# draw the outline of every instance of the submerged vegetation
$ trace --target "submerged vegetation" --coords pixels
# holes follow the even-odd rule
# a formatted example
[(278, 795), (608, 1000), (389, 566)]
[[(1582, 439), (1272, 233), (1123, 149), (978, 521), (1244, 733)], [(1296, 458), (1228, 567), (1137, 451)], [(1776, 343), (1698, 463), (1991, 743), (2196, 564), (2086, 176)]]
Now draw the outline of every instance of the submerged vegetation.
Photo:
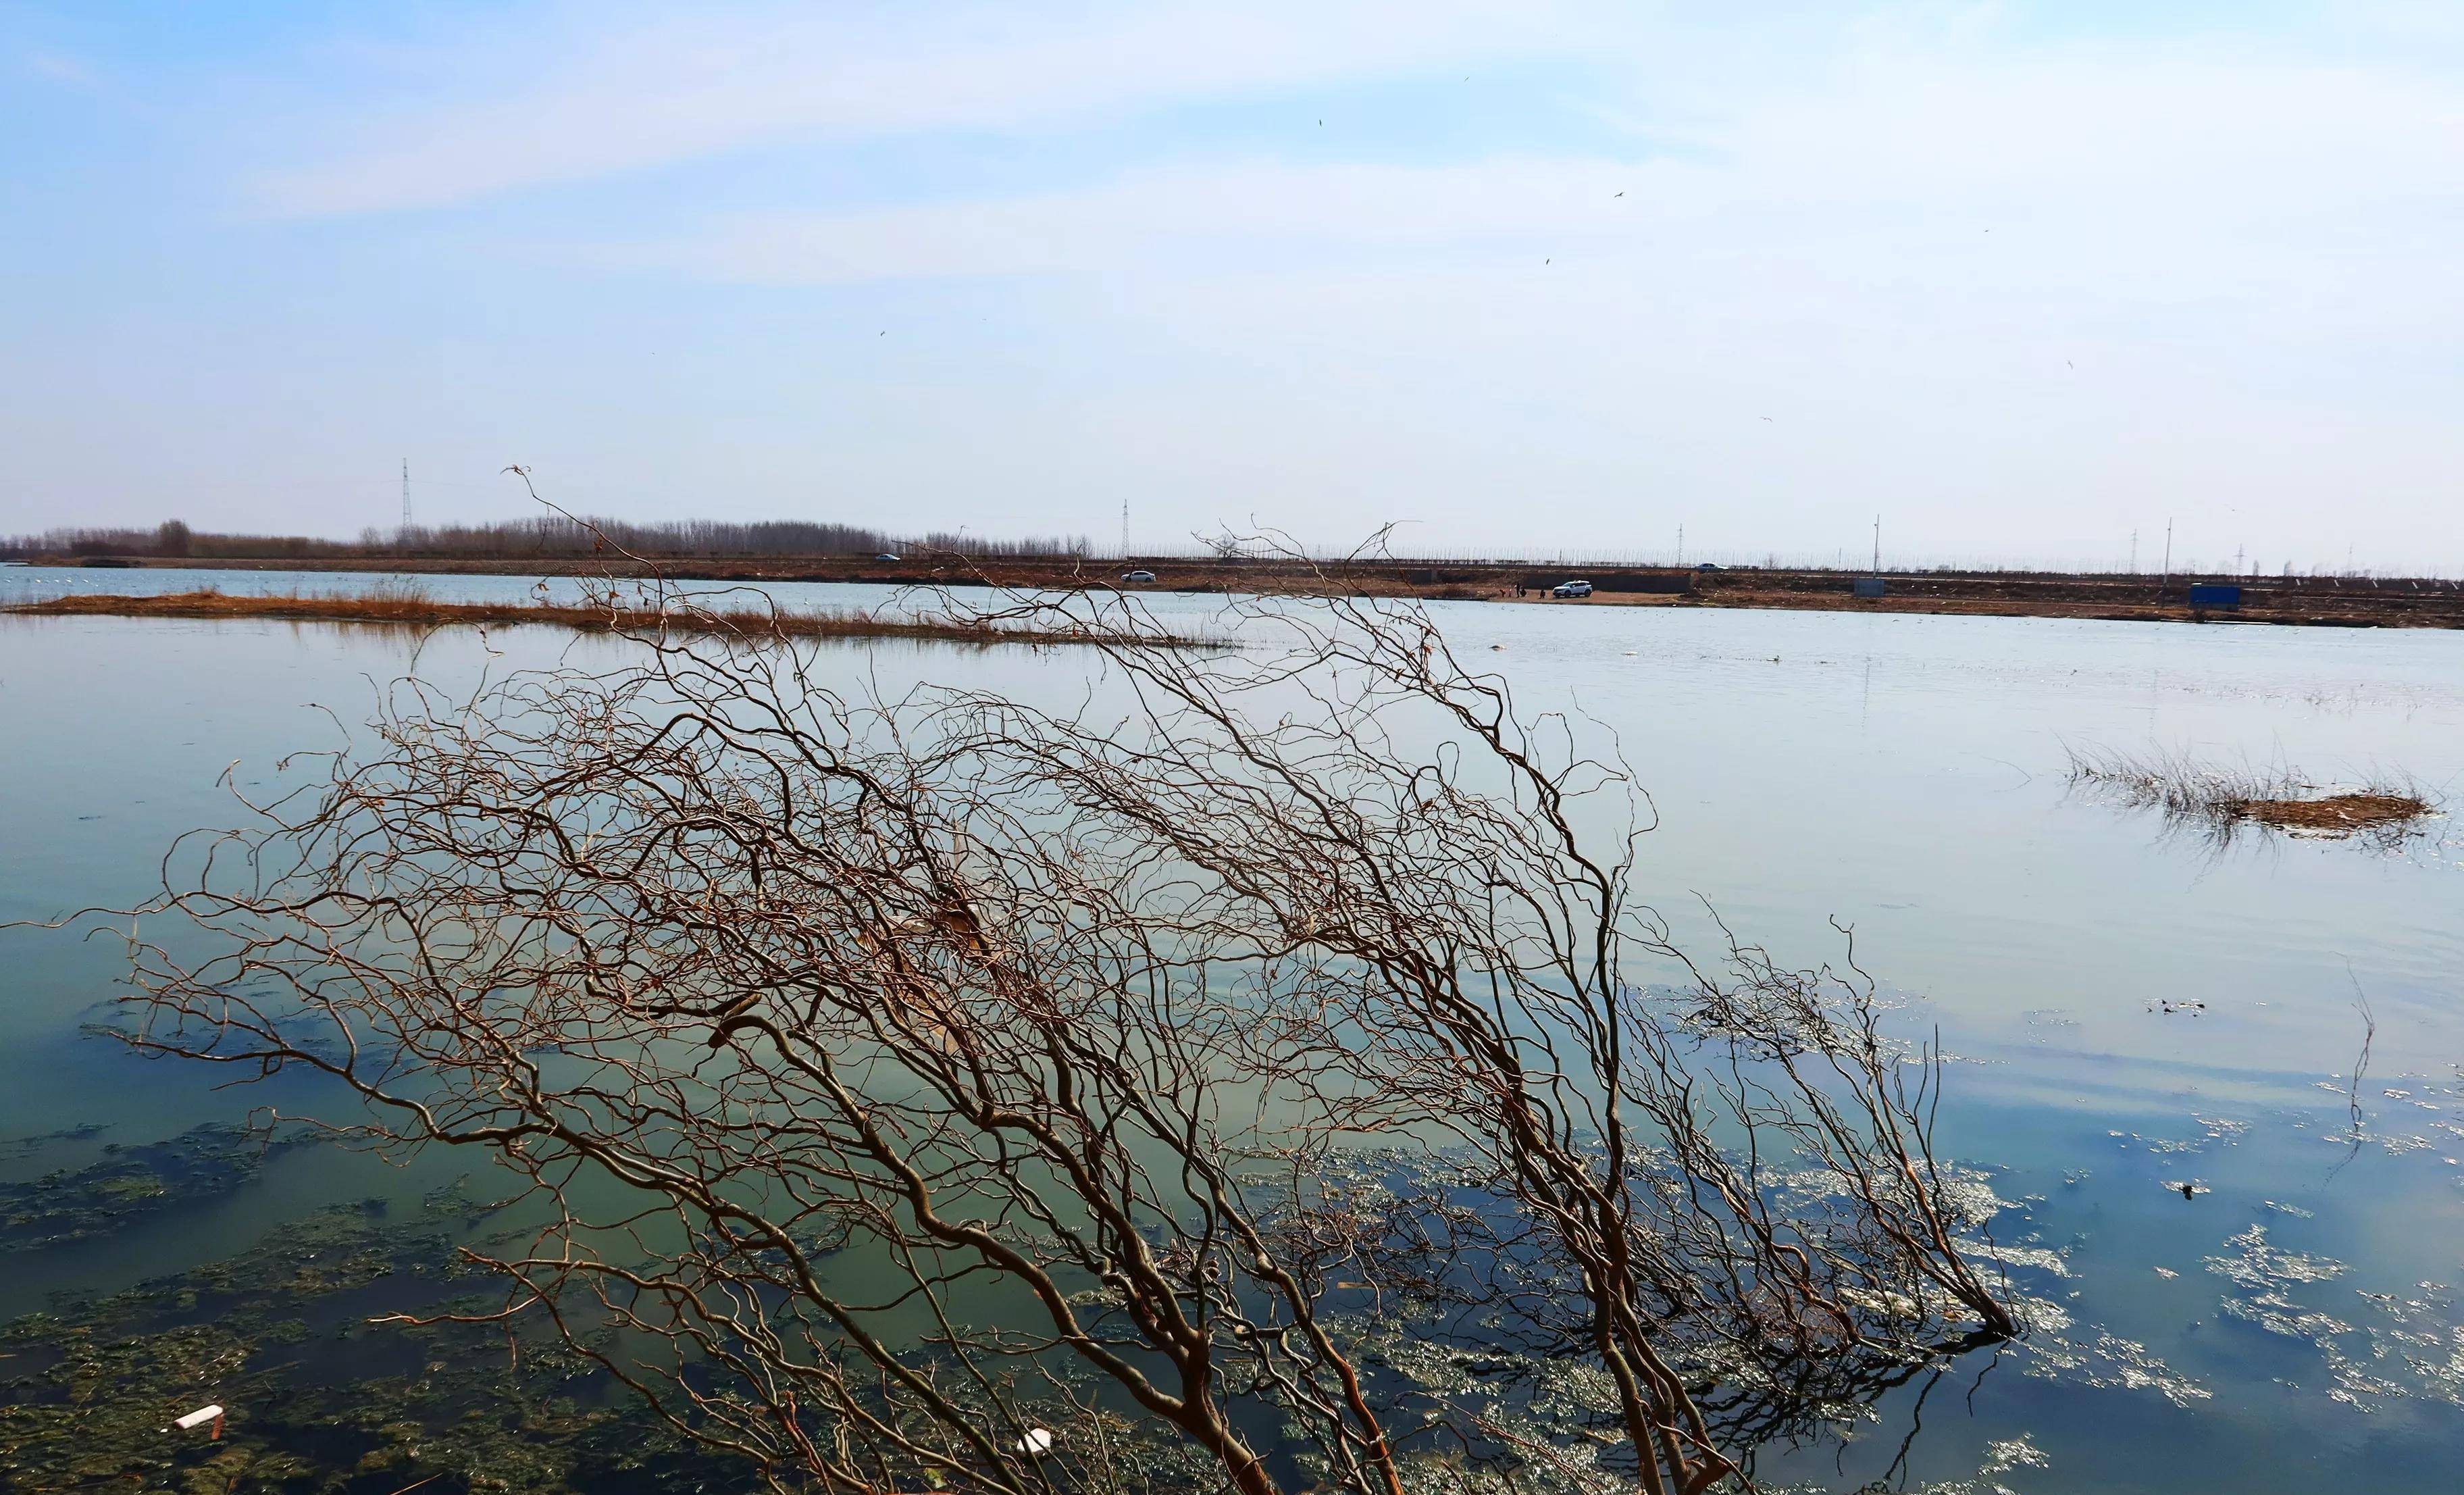
[(167, 1141), (132, 1147), (107, 1144), (99, 1160), (77, 1170), (58, 1170), (24, 1182), (0, 1181), (0, 1250), (45, 1248), (110, 1235), (137, 1217), (219, 1195), (255, 1176), (268, 1158), (299, 1143), (297, 1133), (277, 1139), (252, 1135), (243, 1128), (206, 1123)]
[[(438, 601), (412, 588), (395, 586), (331, 595), (231, 594), (209, 590), (155, 595), (74, 594), (10, 607), (5, 611), (29, 617), (103, 616), (324, 622), (409, 627), (545, 626), (588, 632), (715, 634), (750, 639), (901, 640), (985, 645), (1070, 645), (1089, 642), (1084, 631), (1012, 623), (1000, 617), (889, 616), (864, 611), (795, 612), (769, 605), (728, 606), (718, 596), (624, 599), (611, 590), (583, 602), (469, 603)], [(1200, 648), (1206, 641), (1173, 637), (1171, 645)]]
[(2436, 808), (2426, 790), (2405, 779), (2380, 778), (2357, 786), (2328, 790), (2290, 768), (2236, 769), (2203, 762), (2189, 756), (2071, 747), (2067, 750), (2069, 781), (2131, 807), (2159, 809), (2168, 827), (2196, 830), (2221, 846), (2251, 825), (2305, 836), (2337, 837), (2363, 835), (2381, 842), (2401, 841)]
[[(484, 1282), (455, 1251), (465, 1202), (449, 1193), (431, 1197), (410, 1219), (395, 1222), (380, 1201), (330, 1206), (286, 1224), (242, 1254), (109, 1295), (70, 1299), (0, 1326), (0, 1485), (30, 1495), (94, 1489), (171, 1489), (204, 1495), (383, 1495), (416, 1486), (450, 1495), (484, 1490), (515, 1495), (655, 1495), (743, 1486), (751, 1471), (662, 1425), (627, 1396), (587, 1352), (607, 1340), (604, 1327), (582, 1331), (578, 1346), (547, 1328), (453, 1322), (369, 1327), (371, 1313), (468, 1308)], [(173, 1437), (163, 1424), (205, 1401), (229, 1407), (221, 1429)]]

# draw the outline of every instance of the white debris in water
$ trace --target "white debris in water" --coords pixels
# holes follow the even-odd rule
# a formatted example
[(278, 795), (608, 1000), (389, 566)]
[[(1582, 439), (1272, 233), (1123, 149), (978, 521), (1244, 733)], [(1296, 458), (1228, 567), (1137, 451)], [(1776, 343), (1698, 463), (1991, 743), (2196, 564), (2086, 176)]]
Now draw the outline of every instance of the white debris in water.
[(2218, 1309), (2223, 1315), (2246, 1321), (2267, 1331), (2286, 1337), (2309, 1340), (2324, 1348), (2333, 1336), (2352, 1332), (2352, 1326), (2320, 1311), (2299, 1312), (2292, 1302), (2277, 1294), (2269, 1293), (2255, 1299), (2225, 1299)]
[(2225, 1118), (2194, 1116), (2189, 1118), (2201, 1128), (2202, 1135), (2194, 1138), (2177, 1139), (2149, 1137), (2136, 1132), (2109, 1130), (2107, 1135), (2126, 1145), (2135, 1144), (2152, 1154), (2163, 1155), (2200, 1153), (2216, 1142), (2234, 1143), (2250, 1131), (2250, 1123)]
[(2227, 1118), (2213, 1118), (2193, 1115), (2192, 1119), (2203, 1128), (2209, 1140), (2236, 1141), (2250, 1131), (2250, 1123)]
[(2209, 1270), (2245, 1288), (2269, 1292), (2284, 1286), (2330, 1281), (2345, 1273), (2345, 1264), (2324, 1257), (2312, 1257), (2282, 1251), (2268, 1243), (2266, 1225), (2252, 1225), (2248, 1230), (2227, 1239), (2225, 1244), (2240, 1248), (2237, 1255), (2205, 1258)]
[(2176, 1374), (2140, 1343), (2107, 1332), (2100, 1332), (2092, 1343), (2077, 1344), (2051, 1333), (2033, 1338), (2027, 1343), (2024, 1374), (2101, 1389), (2153, 1390), (2175, 1407), (2188, 1407), (2210, 1398), (2212, 1394), (2195, 1381)]
[(2418, 1296), (2354, 1288), (2354, 1293), (2375, 1315), (2358, 1328), (2320, 1306), (2297, 1301), (2296, 1292), (2342, 1278), (2348, 1269), (2343, 1262), (2280, 1250), (2268, 1242), (2265, 1226), (2255, 1226), (2226, 1241), (2237, 1253), (2206, 1259), (2208, 1267), (2241, 1290), (2222, 1303), (2221, 1313), (2278, 1335), (2307, 1341), (2317, 1349), (2329, 1374), (2328, 1398), (2367, 1414), (2393, 1400), (2418, 1396), (2464, 1407), (2464, 1328), (2449, 1291), (2439, 1283), (2417, 1283)]
[(1981, 1222), (1989, 1220), (2013, 1206), (1996, 1195), (1984, 1175), (1946, 1167), (1936, 1192), (1937, 1198), (1969, 1221)]
[(1964, 1245), (1964, 1254), (1994, 1261), (2007, 1265), (2041, 1269), (2058, 1278), (2071, 1276), (2065, 1258), (2053, 1249), (2039, 1246), (1977, 1242)]
[(2057, 1334), (2071, 1328), (2074, 1319), (2067, 1308), (2048, 1299), (2020, 1294), (2013, 1294), (2009, 1305), (2014, 1316), (2033, 1333)]
[[(2010, 1486), (1999, 1483), (1999, 1477), (2014, 1469), (2050, 1467), (2051, 1458), (2034, 1443), (2031, 1434), (2022, 1432), (2013, 1438), (1987, 1442), (1984, 1462), (1973, 1478), (1925, 1483), (1909, 1489), (1906, 1495), (2018, 1495)], [(1837, 1487), (1829, 1484), (1805, 1483), (1781, 1485), (1758, 1484), (1753, 1487), (1766, 1495), (1822, 1495)], [(1602, 1483), (1602, 1489), (1628, 1488), (1628, 1482)], [(1450, 1482), (1448, 1488), (1459, 1487)]]
[(2012, 1439), (1989, 1441), (1986, 1448), (1987, 1460), (1980, 1472), (1990, 1477), (2019, 1467), (2041, 1468), (2050, 1466), (2051, 1459), (2035, 1445), (2026, 1433)]

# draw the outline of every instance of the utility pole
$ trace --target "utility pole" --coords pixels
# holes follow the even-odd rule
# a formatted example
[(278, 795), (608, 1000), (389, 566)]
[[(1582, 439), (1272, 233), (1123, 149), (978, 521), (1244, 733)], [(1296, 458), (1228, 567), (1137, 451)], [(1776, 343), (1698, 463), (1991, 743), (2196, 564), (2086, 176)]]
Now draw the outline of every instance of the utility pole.
[(1879, 558), (1879, 542), (1881, 517), (1879, 512), (1874, 520), (1873, 561), (1872, 575), (1881, 576)]
[(2244, 570), (2244, 547), (2237, 542), (2235, 564), (2235, 576), (2240, 576)]
[(1122, 505), (1120, 554), (1124, 560), (1128, 559), (1130, 551), (1130, 517), (1129, 500), (1125, 495)]
[(2137, 575), (2138, 533), (2135, 529), (2131, 532), (2130, 540), (2129, 575)]
[(1684, 563), (1683, 556), (1684, 535), (1684, 526), (1681, 523), (1677, 530), (1677, 549), (1676, 563), (1678, 567), (1682, 569)]
[(412, 523), (412, 507), (407, 462), (406, 457), (402, 464), (402, 514), (401, 524), (406, 539)]
[(2163, 567), (2160, 577), (2160, 583), (2158, 596), (2161, 602), (2169, 579), (2169, 560), (2173, 530), (2173, 519), (2167, 517)]

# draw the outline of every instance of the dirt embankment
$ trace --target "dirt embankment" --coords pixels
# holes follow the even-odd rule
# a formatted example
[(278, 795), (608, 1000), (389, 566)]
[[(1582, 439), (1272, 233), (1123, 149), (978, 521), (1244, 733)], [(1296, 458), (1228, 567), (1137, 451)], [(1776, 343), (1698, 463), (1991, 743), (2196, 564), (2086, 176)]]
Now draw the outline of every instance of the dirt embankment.
[[(2464, 584), (2428, 579), (2278, 578), (2239, 582), (2239, 605), (2193, 605), (2191, 587), (2236, 584), (2227, 579), (1990, 572), (1929, 572), (1888, 575), (1881, 597), (1857, 596), (1858, 576), (1845, 572), (1732, 569), (1712, 572), (1643, 567), (1551, 567), (1524, 562), (1455, 563), (1395, 561), (1311, 564), (1287, 561), (1162, 560), (1121, 561), (923, 557), (892, 561), (857, 558), (682, 558), (659, 563), (669, 579), (697, 582), (832, 582), (908, 585), (989, 584), (1029, 588), (1119, 587), (1183, 592), (1244, 591), (1412, 596), (1434, 600), (1520, 601), (1568, 606), (1641, 605), (1774, 608), (2343, 627), (2464, 627)], [(110, 563), (209, 568), (515, 575), (605, 575), (605, 559), (542, 555), (478, 558), (398, 556), (316, 561), (221, 560), (211, 561), (110, 558)], [(1579, 577), (1596, 588), (1588, 600), (1552, 601), (1548, 588)], [(1154, 582), (1124, 583), (1124, 571), (1152, 571)]]

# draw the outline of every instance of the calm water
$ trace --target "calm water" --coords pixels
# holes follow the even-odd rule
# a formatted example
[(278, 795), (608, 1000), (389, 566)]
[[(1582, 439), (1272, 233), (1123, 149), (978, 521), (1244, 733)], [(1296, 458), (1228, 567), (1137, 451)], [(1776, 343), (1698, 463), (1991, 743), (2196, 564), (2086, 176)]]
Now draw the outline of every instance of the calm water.
[[(2464, 836), (2444, 821), (2398, 851), (2303, 841), (2250, 844), (2220, 856), (2064, 789), (2062, 744), (2173, 748), (2350, 780), (2384, 766), (2464, 794), (2464, 635), (1875, 615), (1442, 604), (1456, 647), (1494, 661), (1530, 709), (1573, 706), (1617, 738), (1661, 812), (1640, 884), (1682, 925), (1699, 893), (1744, 934), (1804, 965), (1838, 955), (1829, 918), (1856, 927), (1860, 962), (1955, 1054), (1947, 1150), (1996, 1168), (2006, 1230), (2056, 1254), (2025, 1278), (2073, 1322), (1927, 1405), (1914, 1483), (1967, 1475), (2003, 1442), (1993, 1482), (2023, 1492), (2431, 1489), (2464, 1484)], [(173, 835), (237, 818), (216, 778), (263, 790), (281, 750), (335, 741), (325, 707), (351, 723), (409, 657), (400, 637), (334, 627), (95, 619), (0, 622), (0, 921), (143, 898)], [(16, 1178), (90, 1159), (104, 1141), (149, 1142), (271, 1097), (212, 1093), (205, 1075), (146, 1064), (81, 1034), (121, 965), (112, 943), (0, 930), (0, 1168)], [(435, 1180), (323, 1151), (297, 1152), (236, 1193), (75, 1251), (14, 1254), (0, 1274), (0, 1314), (65, 1286), (114, 1287), (231, 1251), (326, 1198), (416, 1192)], [(0, 603), (76, 590), (357, 589), (366, 576), (0, 569)], [(1046, 692), (1077, 669), (1065, 658), (902, 648), (847, 651), (847, 668)], [(605, 654), (625, 645), (517, 629), (490, 643), (514, 662)], [(451, 679), (487, 657), (472, 636), (432, 641), (419, 668)], [(421, 578), (438, 597), (524, 596), (527, 578)], [(777, 585), (792, 606), (877, 604), (880, 588)], [(105, 1121), (101, 1138), (13, 1149), (9, 1139)], [(1828, 1454), (1792, 1477), (1850, 1488), (1876, 1469), (1839, 1478)], [(2376, 1020), (2365, 1075), (2352, 1084), (2364, 1032), (2357, 987)]]

